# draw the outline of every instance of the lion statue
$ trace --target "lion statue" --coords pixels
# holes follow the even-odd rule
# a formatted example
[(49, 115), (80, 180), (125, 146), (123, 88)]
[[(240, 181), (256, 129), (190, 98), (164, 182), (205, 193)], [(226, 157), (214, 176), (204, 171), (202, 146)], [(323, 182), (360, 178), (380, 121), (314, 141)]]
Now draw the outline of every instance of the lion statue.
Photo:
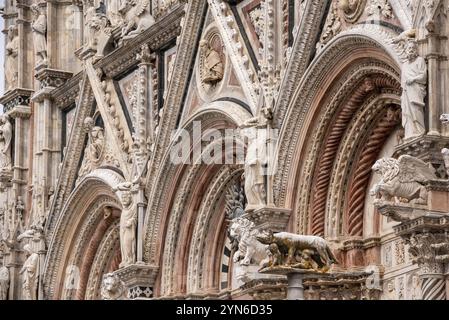
[(267, 250), (267, 246), (262, 244), (258, 241), (256, 237), (259, 233), (255, 226), (254, 222), (244, 218), (238, 218), (233, 220), (231, 225), (229, 234), (231, 238), (235, 239), (238, 243), (238, 249), (235, 253), (232, 260), (236, 263), (240, 261), (240, 265), (244, 266), (248, 266), (252, 264), (256, 264), (258, 265), (265, 259)]
[(441, 120), (443, 124), (448, 125), (449, 125), (449, 114), (442, 114), (440, 120)]
[(375, 185), (371, 191), (371, 195), (381, 200), (388, 201), (392, 201), (393, 198), (402, 202), (409, 202), (414, 201), (415, 204), (427, 204), (427, 191), (424, 185), (426, 181), (437, 178), (435, 174), (435, 169), (421, 160), (411, 156), (403, 155), (399, 159), (387, 158), (381, 159), (376, 162), (372, 168), (375, 173), (381, 175), (381, 180)]
[(101, 295), (103, 300), (124, 300), (125, 298), (125, 288), (124, 284), (117, 275), (116, 275), (112, 273), (107, 273), (109, 274), (104, 275), (101, 288)]
[(155, 19), (150, 12), (150, 0), (125, 0), (119, 9), (119, 13), (123, 16), (126, 22), (122, 30), (122, 37), (124, 40), (133, 38), (138, 35), (145, 30), (155, 23)]

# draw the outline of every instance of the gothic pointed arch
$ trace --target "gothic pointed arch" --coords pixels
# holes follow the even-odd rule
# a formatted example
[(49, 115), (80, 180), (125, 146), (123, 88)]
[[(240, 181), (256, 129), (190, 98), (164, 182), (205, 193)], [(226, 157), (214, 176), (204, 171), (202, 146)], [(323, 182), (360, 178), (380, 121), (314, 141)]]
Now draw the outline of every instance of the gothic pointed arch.
[[(192, 159), (192, 165), (173, 165), (170, 161), (170, 153), (166, 155), (165, 167), (158, 180), (160, 187), (152, 197), (157, 200), (148, 207), (145, 227), (146, 233), (144, 248), (145, 260), (152, 264), (162, 263), (165, 267), (158, 280), (157, 290), (164, 294), (186, 293), (188, 284), (187, 275), (191, 258), (190, 247), (198, 213), (204, 200), (209, 203), (205, 214), (213, 212), (212, 207), (217, 203), (223, 200), (220, 196), (213, 200), (205, 200), (204, 196), (211, 185), (215, 185), (217, 178), (220, 182), (214, 188), (223, 189), (228, 182), (233, 179), (238, 172), (242, 173), (242, 168), (233, 164), (225, 164), (225, 157), (231, 157), (233, 163), (235, 148), (244, 148), (242, 143), (235, 142), (235, 137), (226, 137), (225, 130), (238, 128), (247, 120), (251, 118), (251, 114), (239, 103), (227, 101), (216, 101), (200, 108), (181, 126), (188, 134), (193, 135), (194, 123), (201, 123), (202, 134), (211, 129), (215, 129), (222, 134), (221, 138), (204, 147), (201, 154), (193, 155), (193, 150), (203, 143), (197, 140), (190, 148)], [(226, 138), (232, 147), (231, 151), (223, 148), (223, 164), (215, 164), (209, 165), (201, 163), (202, 154), (207, 154), (217, 146), (221, 148), (226, 145)], [(224, 217), (222, 214), (215, 222), (219, 225), (223, 225)], [(222, 237), (226, 234), (224, 226), (216, 236)], [(174, 279), (174, 270), (182, 270)], [(209, 222), (211, 217), (207, 216), (202, 218)], [(213, 228), (213, 232), (218, 232), (217, 228)], [(218, 287), (218, 279), (215, 283)]]
[[(91, 277), (92, 266), (98, 255), (108, 252), (110, 256), (116, 251), (118, 236), (117, 232), (118, 228), (117, 220), (121, 206), (119, 201), (113, 189), (119, 184), (124, 182), (123, 175), (111, 169), (97, 169), (83, 178), (71, 194), (62, 210), (51, 239), (49, 239), (49, 250), (46, 257), (45, 268), (45, 276), (43, 280), (44, 290), (48, 297), (52, 299), (70, 298), (75, 299), (85, 299), (87, 284)], [(104, 247), (103, 240), (110, 232), (115, 232), (115, 236), (102, 253), (99, 248)], [(73, 272), (77, 274), (75, 283), (67, 287), (67, 282)], [(96, 276), (101, 277), (103, 273), (99, 272)]]
[[(308, 233), (336, 238), (341, 237), (363, 237), (364, 212), (363, 208), (371, 173), (371, 167), (377, 158), (382, 147), (390, 136), (400, 125), (400, 75), (401, 60), (395, 50), (384, 42), (380, 43), (378, 35), (371, 37), (369, 33), (359, 34), (355, 31), (350, 31), (333, 39), (314, 60), (294, 93), (282, 130), (277, 152), (279, 161), (277, 174), (274, 178), (275, 201), (280, 207), (293, 207), (293, 216), (290, 226), (295, 232)], [(288, 179), (293, 174), (296, 179)]]

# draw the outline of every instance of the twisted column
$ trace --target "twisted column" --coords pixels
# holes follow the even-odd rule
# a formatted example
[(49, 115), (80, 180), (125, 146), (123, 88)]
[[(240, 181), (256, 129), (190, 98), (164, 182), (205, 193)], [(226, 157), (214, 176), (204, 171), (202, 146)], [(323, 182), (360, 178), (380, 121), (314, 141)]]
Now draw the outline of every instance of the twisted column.
[[(429, 227), (426, 232), (420, 233), (413, 233), (405, 240), (409, 245), (409, 251), (413, 262), (418, 264), (421, 281), (422, 300), (446, 300), (446, 281), (444, 273), (446, 266), (449, 261), (449, 237), (446, 230), (443, 232), (437, 229), (431, 230), (438, 224), (432, 221), (428, 223)], [(440, 224), (438, 227), (447, 227), (444, 221), (441, 226), (441, 221), (437, 218), (434, 219)], [(414, 230), (407, 230), (407, 232), (414, 232)], [(402, 228), (398, 225), (397, 230)], [(419, 222), (414, 224), (419, 224)]]
[(445, 280), (444, 276), (440, 275), (421, 275), (422, 283), (422, 296), (423, 300), (446, 300), (446, 291)]
[(348, 234), (351, 236), (363, 236), (363, 217), (365, 201), (366, 189), (368, 186), (371, 175), (373, 165), (376, 160), (379, 153), (386, 140), (394, 129), (400, 122), (401, 109), (396, 109), (390, 108), (384, 116), (380, 120), (372, 132), (365, 147), (364, 148), (358, 161), (355, 165), (356, 169), (354, 173), (350, 187), (347, 221), (348, 221)]
[(338, 115), (333, 125), (327, 140), (324, 151), (319, 163), (315, 181), (316, 181), (313, 192), (312, 209), (312, 224), (312, 234), (317, 235), (324, 235), (326, 199), (329, 185), (332, 167), (340, 144), (341, 139), (347, 127), (355, 112), (360, 106), (368, 95), (374, 91), (375, 85), (371, 78), (366, 78), (361, 86), (357, 88), (347, 103), (342, 109)]

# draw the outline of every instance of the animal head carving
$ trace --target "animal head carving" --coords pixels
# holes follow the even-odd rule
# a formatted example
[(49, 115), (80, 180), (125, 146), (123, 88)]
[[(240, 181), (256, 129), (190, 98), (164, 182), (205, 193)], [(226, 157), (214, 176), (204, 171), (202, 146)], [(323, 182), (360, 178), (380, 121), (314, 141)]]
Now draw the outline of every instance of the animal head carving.
[(373, 165), (372, 170), (377, 174), (381, 175), (382, 178), (384, 182), (390, 181), (395, 178), (398, 174), (399, 173), (399, 169), (398, 160), (391, 158), (382, 158), (384, 159), (380, 159)]
[(245, 234), (249, 232), (253, 229), (254, 225), (254, 223), (247, 219), (243, 218), (239, 218), (234, 220), (233, 220), (230, 227), (230, 235), (232, 238), (239, 239)]
[(270, 245), (274, 240), (273, 232), (271, 231), (263, 230), (265, 231), (260, 232), (256, 237), (257, 240), (263, 244)]
[(449, 125), (449, 114), (443, 114), (440, 119), (444, 125)]

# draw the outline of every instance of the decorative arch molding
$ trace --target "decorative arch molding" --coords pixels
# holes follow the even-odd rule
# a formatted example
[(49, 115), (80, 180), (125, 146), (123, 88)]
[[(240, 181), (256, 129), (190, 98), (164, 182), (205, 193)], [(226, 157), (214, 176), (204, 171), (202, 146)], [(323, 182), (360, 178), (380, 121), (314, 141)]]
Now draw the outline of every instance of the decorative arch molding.
[[(302, 189), (301, 195), (309, 191), (313, 191), (308, 198), (311, 203), (302, 208), (302, 212), (310, 212), (310, 230), (313, 234), (325, 236), (325, 215), (329, 208), (327, 198), (331, 182), (332, 174), (334, 171), (336, 161), (341, 154), (341, 147), (349, 139), (354, 139), (357, 137), (351, 135), (350, 131), (357, 122), (358, 111), (363, 110), (363, 106), (366, 102), (374, 99), (384, 85), (393, 89), (395, 84), (393, 79), (389, 79), (378, 73), (363, 77), (360, 83), (356, 83), (354, 88), (343, 101), (331, 104), (330, 107), (325, 109), (325, 115), (319, 122), (316, 127), (318, 127), (315, 143), (312, 148), (317, 151), (309, 154), (307, 165), (312, 165), (312, 167), (307, 169), (313, 174), (304, 180), (302, 185), (306, 190)], [(339, 177), (343, 175), (343, 172), (338, 172)]]
[(327, 222), (325, 233), (326, 237), (335, 238), (342, 235), (351, 236), (363, 236), (363, 210), (366, 191), (371, 173), (371, 168), (386, 139), (400, 122), (400, 117), (395, 114), (390, 115), (388, 106), (395, 106), (400, 110), (399, 94), (385, 93), (374, 97), (363, 104), (357, 112), (346, 130), (346, 133), (341, 141), (333, 167), (326, 202)]
[[(115, 171), (103, 168), (94, 171), (82, 179), (70, 196), (64, 207), (52, 233), (45, 262), (43, 283), (46, 296), (50, 299), (57, 299), (65, 295), (74, 294), (64, 292), (65, 269), (70, 265), (80, 267), (85, 256), (93, 256), (96, 252), (89, 252), (89, 248), (97, 247), (104, 234), (95, 234), (96, 229), (107, 229), (108, 225), (102, 226), (104, 218), (104, 211), (106, 207), (116, 210), (121, 210), (120, 202), (113, 190), (118, 184), (124, 182), (123, 176)], [(85, 272), (89, 272), (92, 261), (87, 266)], [(107, 222), (112, 223), (114, 219), (110, 218)], [(92, 243), (93, 239), (98, 243)]]
[(101, 297), (102, 275), (116, 270), (111, 270), (111, 266), (115, 257), (117, 250), (120, 251), (119, 219), (117, 219), (114, 223), (110, 225), (100, 243), (89, 273), (88, 276), (84, 300), (94, 300)]
[[(273, 179), (275, 201), (278, 207), (293, 207), (295, 192), (287, 192), (287, 190), (295, 190), (296, 181), (290, 177), (297, 174), (304, 155), (305, 142), (310, 135), (309, 131), (320, 110), (324, 110), (331, 106), (335, 109), (339, 106), (353, 89), (363, 78), (375, 74), (381, 75), (399, 84), (400, 66), (396, 63), (396, 59), (391, 57), (381, 44), (367, 36), (353, 35), (336, 37), (316, 58), (309, 68), (293, 94), (291, 102), (280, 133), (280, 137), (275, 157), (278, 161), (278, 170)], [(281, 110), (276, 110), (276, 114), (282, 114)], [(318, 130), (325, 129), (318, 126)], [(310, 172), (303, 172), (303, 174), (310, 174)], [(307, 230), (297, 230), (305, 232)]]
[[(158, 266), (162, 247), (161, 237), (163, 237), (169, 213), (172, 209), (174, 205), (179, 205), (174, 202), (176, 197), (167, 197), (167, 195), (176, 195), (182, 182), (194, 179), (190, 175), (184, 176), (186, 174), (182, 167), (173, 165), (170, 160), (170, 150), (177, 140), (173, 139), (163, 158), (163, 165), (156, 178), (152, 183), (158, 186), (152, 188), (147, 183), (147, 190), (151, 190), (147, 195), (148, 199), (153, 199), (147, 210), (145, 225), (144, 259), (147, 263)], [(234, 129), (240, 126), (252, 117), (250, 113), (237, 103), (226, 101), (217, 101), (199, 108), (183, 125), (182, 128), (192, 134), (193, 130), (193, 123), (196, 121), (201, 121), (203, 131), (209, 129), (225, 130), (226, 129)], [(188, 192), (184, 190), (183, 198), (188, 197)], [(194, 164), (191, 169), (201, 165)]]
[[(209, 231), (213, 233), (214, 239), (222, 228), (218, 227), (224, 223), (224, 215), (215, 220), (219, 224), (212, 230), (208, 230), (208, 223), (216, 210), (227, 186), (243, 169), (242, 167), (222, 166), (218, 170), (201, 166), (197, 166), (186, 173), (186, 178), (176, 197), (174, 209), (171, 211), (166, 233), (163, 260), (163, 267), (161, 277), (161, 296), (196, 293), (195, 289), (201, 287), (202, 282), (204, 243), (205, 239), (199, 239), (200, 235), (207, 236)], [(198, 194), (199, 189), (203, 190), (201, 199), (194, 196)], [(207, 187), (196, 184), (199, 178), (201, 182), (205, 182)], [(207, 247), (214, 247), (217, 243), (209, 243)], [(215, 265), (213, 260), (210, 265)]]
[[(399, 35), (394, 31), (381, 25), (369, 24), (358, 24), (340, 33), (336, 36), (314, 57), (312, 62), (307, 65), (307, 69), (300, 73), (301, 78), (295, 78), (294, 83), (291, 79), (286, 79), (282, 86), (283, 93), (276, 105), (274, 112), (275, 118), (282, 124), (289, 120), (288, 114), (292, 104), (294, 104), (299, 91), (298, 88), (303, 88), (307, 87), (308, 82), (313, 81), (313, 76), (321, 75), (321, 73), (327, 74), (326, 69), (342, 60), (350, 56), (352, 50), (364, 48), (367, 49), (367, 54), (373, 54), (373, 51), (383, 52), (392, 65), (396, 66), (399, 70), (403, 62), (402, 54), (402, 50), (392, 43), (392, 39)], [(287, 73), (297, 76), (298, 72), (291, 70), (295, 64), (299, 68), (298, 62), (291, 61)], [(296, 53), (295, 50), (300, 50), (294, 46), (291, 56), (293, 61)]]
[[(202, 269), (197, 269), (189, 275), (189, 264), (194, 263), (190, 258), (194, 249), (195, 254), (202, 253), (202, 240), (194, 236), (208, 225), (206, 225), (224, 195), (223, 191), (230, 181), (243, 172), (243, 165), (207, 165), (195, 164), (189, 167), (184, 165), (182, 169), (182, 176), (178, 182), (179, 188), (174, 190), (173, 204), (169, 213), (165, 218), (167, 222), (164, 228), (165, 232), (163, 249), (161, 247), (163, 267), (160, 282), (160, 295), (164, 296), (192, 293), (188, 287), (190, 280), (200, 276)], [(217, 145), (221, 147), (227, 138), (214, 141), (204, 149), (201, 155), (206, 154)], [(219, 225), (223, 224), (224, 216), (220, 215), (215, 221)], [(244, 149), (243, 143), (237, 139), (238, 148)], [(217, 228), (212, 231), (218, 233), (221, 229)], [(234, 150), (224, 150), (230, 152), (234, 155)], [(226, 158), (228, 154), (224, 153), (222, 158)], [(216, 245), (216, 241), (208, 247)], [(213, 260), (210, 265), (215, 265)], [(218, 281), (215, 289), (218, 288)], [(195, 158), (193, 163), (197, 163)]]
[[(244, 170), (242, 167), (224, 167), (215, 177), (209, 186), (194, 224), (195, 228), (193, 232), (189, 254), (187, 273), (187, 292), (195, 294), (202, 290), (212, 290), (218, 288), (218, 279), (213, 279), (214, 272), (205, 272), (205, 270), (214, 270), (217, 262), (221, 261), (205, 261), (206, 252), (214, 252), (216, 254), (208, 256), (221, 258), (216, 251), (216, 243), (206, 242), (212, 237), (208, 236), (212, 233), (214, 239), (218, 238), (216, 234), (224, 229), (216, 225), (212, 226), (211, 221), (214, 215), (222, 213), (217, 211), (222, 208), (217, 208), (218, 203), (224, 198), (226, 189), (236, 180), (240, 178)], [(223, 224), (225, 218), (223, 215), (217, 219)]]

